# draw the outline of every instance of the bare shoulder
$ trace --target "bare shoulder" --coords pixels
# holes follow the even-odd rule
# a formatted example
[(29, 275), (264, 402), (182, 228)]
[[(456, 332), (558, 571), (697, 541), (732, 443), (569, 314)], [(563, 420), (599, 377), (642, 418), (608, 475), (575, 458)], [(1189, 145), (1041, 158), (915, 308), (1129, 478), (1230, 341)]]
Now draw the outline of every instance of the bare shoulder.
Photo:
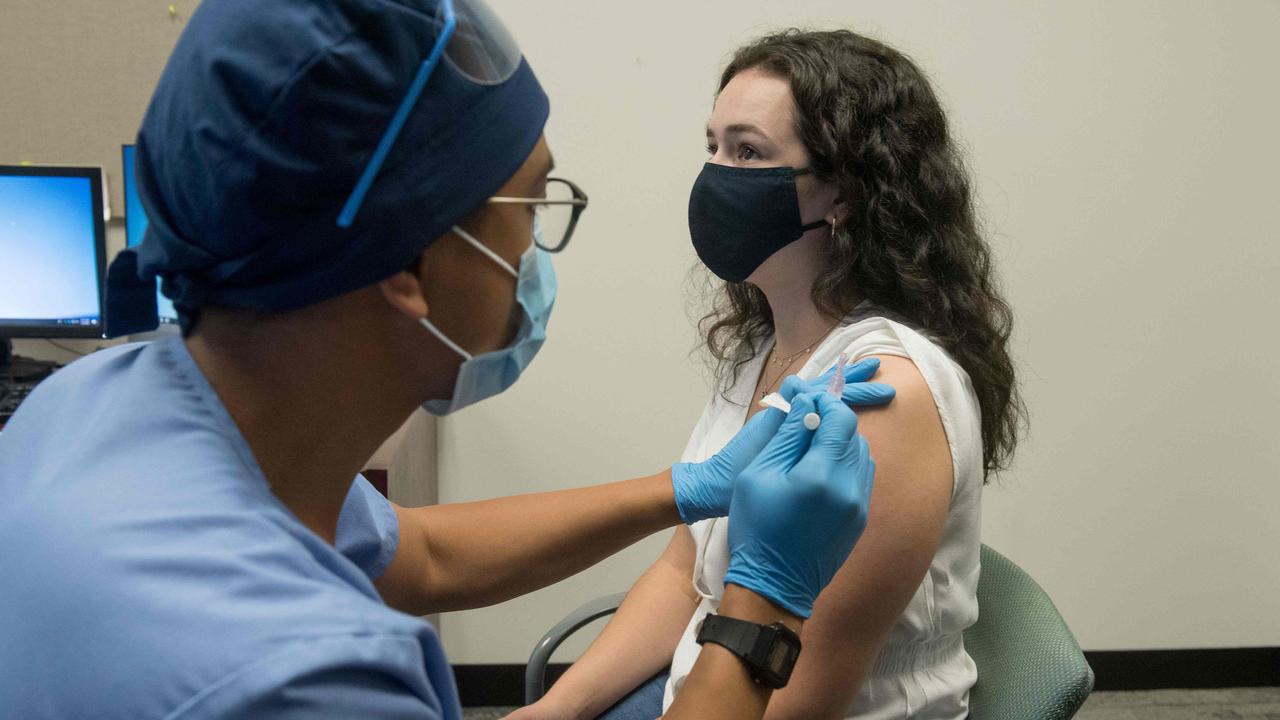
[(894, 402), (883, 409), (901, 411), (904, 407), (913, 414), (931, 410), (936, 418), (937, 413), (930, 389), (916, 364), (909, 358), (896, 355), (880, 354), (870, 354), (858, 358), (874, 357), (880, 360), (881, 366), (873, 381), (893, 385), (897, 392)]
[[(952, 479), (951, 456), (947, 439), (933, 395), (918, 367), (908, 358), (889, 355), (871, 355), (881, 360), (881, 368), (874, 381), (891, 385), (896, 391), (895, 399), (888, 406), (873, 408), (858, 408), (859, 431), (866, 437), (878, 469), (907, 472), (918, 479), (938, 484), (944, 481), (949, 490)], [(931, 477), (920, 478), (921, 473)]]

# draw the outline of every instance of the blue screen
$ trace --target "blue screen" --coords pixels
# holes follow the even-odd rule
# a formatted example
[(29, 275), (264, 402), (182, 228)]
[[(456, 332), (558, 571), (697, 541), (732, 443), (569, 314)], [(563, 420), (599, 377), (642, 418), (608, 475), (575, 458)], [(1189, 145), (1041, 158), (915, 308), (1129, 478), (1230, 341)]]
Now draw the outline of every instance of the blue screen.
[(97, 325), (100, 321), (100, 297), (95, 229), (94, 190), (90, 180), (82, 177), (46, 177), (4, 174), (0, 179), (0, 324)]
[[(124, 177), (124, 187), (126, 207), (126, 241), (128, 247), (133, 247), (141, 243), (145, 235), (148, 224), (148, 220), (138, 195), (134, 172), (136, 148), (132, 145), (125, 145), (123, 151)], [(177, 314), (172, 302), (157, 289), (157, 302), (158, 314), (161, 322), (177, 323)]]

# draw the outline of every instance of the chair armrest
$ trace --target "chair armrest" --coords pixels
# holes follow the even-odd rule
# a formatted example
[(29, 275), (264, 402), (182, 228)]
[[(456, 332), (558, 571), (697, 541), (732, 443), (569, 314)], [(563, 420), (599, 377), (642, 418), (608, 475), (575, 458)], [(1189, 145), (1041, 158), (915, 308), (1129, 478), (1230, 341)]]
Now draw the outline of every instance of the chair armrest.
[(619, 593), (597, 598), (586, 603), (570, 613), (547, 632), (535, 646), (530, 656), (525, 672), (525, 704), (529, 705), (540, 699), (545, 692), (545, 681), (546, 669), (552, 654), (566, 639), (579, 629), (596, 620), (614, 613), (626, 597), (626, 593)]

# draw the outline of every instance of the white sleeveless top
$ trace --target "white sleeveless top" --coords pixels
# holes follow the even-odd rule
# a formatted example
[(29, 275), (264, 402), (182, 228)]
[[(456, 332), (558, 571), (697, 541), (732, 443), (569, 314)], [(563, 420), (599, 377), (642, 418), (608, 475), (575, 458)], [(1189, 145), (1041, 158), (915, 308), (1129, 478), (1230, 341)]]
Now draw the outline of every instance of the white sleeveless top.
[[(956, 720), (967, 717), (968, 692), (977, 677), (975, 665), (963, 648), (962, 632), (978, 619), (976, 588), (979, 575), (980, 509), (983, 475), (980, 409), (967, 373), (937, 344), (923, 334), (864, 302), (814, 350), (810, 359), (797, 374), (804, 379), (814, 379), (833, 366), (840, 352), (848, 352), (851, 362), (868, 355), (891, 355), (912, 359), (928, 385), (943, 424), (953, 463), (953, 483), (950, 510), (936, 554), (920, 585), (891, 632), (866, 681), (848, 711), (846, 718)], [(662, 708), (667, 711), (702, 649), (695, 641), (696, 628), (707, 614), (717, 610), (724, 591), (723, 579), (728, 567), (727, 519), (712, 519), (691, 525), (697, 549), (692, 584), (702, 599), (675, 650)], [(692, 433), (683, 461), (701, 461), (718, 451), (742, 428), (768, 344), (744, 367), (726, 400), (715, 393)]]

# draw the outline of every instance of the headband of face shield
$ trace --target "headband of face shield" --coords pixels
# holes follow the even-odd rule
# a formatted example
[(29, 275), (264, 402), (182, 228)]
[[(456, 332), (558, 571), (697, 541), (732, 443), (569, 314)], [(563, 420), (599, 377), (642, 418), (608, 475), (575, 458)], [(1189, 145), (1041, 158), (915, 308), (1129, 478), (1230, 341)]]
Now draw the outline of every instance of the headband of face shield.
[(496, 85), (508, 79), (521, 63), (521, 54), (514, 40), (503, 25), (482, 0), (440, 0), (433, 22), (435, 42), (419, 68), (410, 86), (341, 211), (337, 221), (340, 227), (350, 227), (364, 199), (401, 132), (408, 117), (418, 103), (422, 92), (442, 57), (453, 70), (477, 85)]
[(156, 326), (155, 283), (158, 276), (187, 328), (203, 306), (214, 304), (273, 312), (297, 309), (376, 283), (404, 269), (430, 244), (499, 189), (520, 168), (540, 137), (549, 109), (547, 98), (509, 33), (482, 0), (221, 0), (198, 5), (165, 69), (139, 132), (136, 179), (150, 226), (142, 245), (121, 253), (107, 275), (107, 330), (112, 336), (152, 329)]

